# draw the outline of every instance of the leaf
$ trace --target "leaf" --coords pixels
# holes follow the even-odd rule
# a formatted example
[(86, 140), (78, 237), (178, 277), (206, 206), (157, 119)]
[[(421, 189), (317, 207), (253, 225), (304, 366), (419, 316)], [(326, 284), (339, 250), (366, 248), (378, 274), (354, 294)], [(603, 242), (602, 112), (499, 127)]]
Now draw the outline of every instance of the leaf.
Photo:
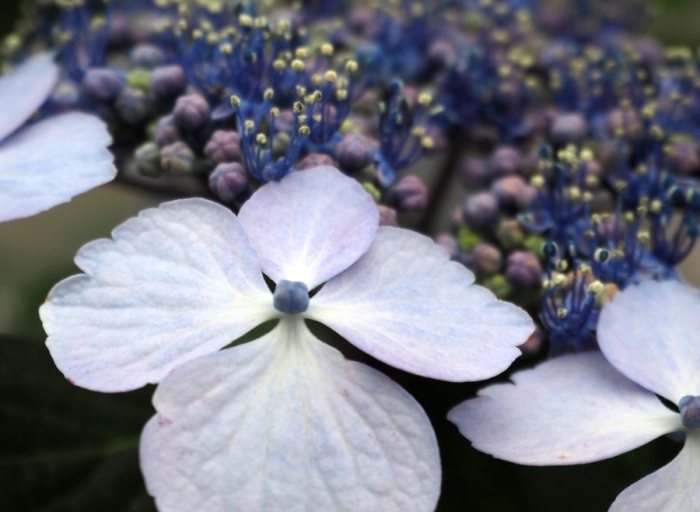
[(11, 512), (84, 512), (98, 510), (102, 512), (151, 512), (155, 510), (153, 501), (146, 492), (138, 461), (138, 442), (141, 430), (154, 411), (150, 403), (153, 387), (128, 393), (104, 394), (88, 391), (70, 384), (56, 368), (45, 345), (0, 335), (0, 424), (2, 428), (0, 439), (0, 479), (2, 486), (0, 497), (0, 510)]

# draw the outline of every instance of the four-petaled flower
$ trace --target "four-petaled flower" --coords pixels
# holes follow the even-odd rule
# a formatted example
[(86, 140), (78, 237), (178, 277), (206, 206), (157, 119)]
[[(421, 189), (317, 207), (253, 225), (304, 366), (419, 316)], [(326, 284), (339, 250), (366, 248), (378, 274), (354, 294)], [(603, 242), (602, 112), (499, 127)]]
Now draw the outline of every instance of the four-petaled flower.
[[(597, 331), (601, 351), (568, 355), (548, 361), (533, 369), (517, 373), (512, 378), (515, 384), (499, 384), (484, 388), (476, 399), (466, 401), (452, 410), (449, 417), (477, 449), (512, 462), (535, 465), (559, 465), (591, 462), (611, 457), (640, 446), (659, 436), (684, 430), (686, 439), (682, 451), (672, 462), (624, 490), (612, 505), (611, 511), (700, 511), (700, 427), (700, 292), (676, 281), (655, 282), (648, 281), (619, 293), (602, 310)], [(664, 406), (656, 394), (678, 404), (680, 414)]]
[[(534, 327), (528, 315), (513, 305), (496, 300), (491, 292), (473, 284), (474, 276), (427, 237), (399, 228), (378, 228), (378, 209), (360, 184), (328, 166), (293, 173), (258, 190), (236, 216), (220, 205), (201, 199), (178, 200), (144, 212), (113, 230), (113, 240), (98, 240), (80, 249), (75, 261), (86, 274), (72, 277), (55, 286), (41, 312), (52, 356), (63, 373), (77, 385), (100, 391), (123, 391), (160, 381), (153, 400), (157, 413), (146, 426), (141, 439), (141, 463), (147, 485), (161, 510), (254, 511), (433, 511), (439, 494), (441, 473), (438, 449), (430, 423), (417, 402), (395, 383), (369, 366), (348, 360), (310, 333), (304, 319), (322, 321), (367, 353), (391, 365), (421, 375), (452, 381), (480, 380), (507, 369)], [(270, 319), (279, 319), (272, 331), (255, 341), (219, 350), (251, 329)], [(277, 284), (273, 295), (267, 287), (263, 273)], [(310, 299), (309, 289), (323, 287)]]
[(0, 222), (30, 216), (67, 201), (79, 194), (112, 180), (116, 174), (112, 156), (107, 148), (112, 141), (104, 123), (95, 116), (79, 113), (69, 113), (51, 117), (20, 129), (49, 97), (58, 79), (60, 73), (50, 54), (43, 54), (29, 60), (7, 75), (0, 78)]

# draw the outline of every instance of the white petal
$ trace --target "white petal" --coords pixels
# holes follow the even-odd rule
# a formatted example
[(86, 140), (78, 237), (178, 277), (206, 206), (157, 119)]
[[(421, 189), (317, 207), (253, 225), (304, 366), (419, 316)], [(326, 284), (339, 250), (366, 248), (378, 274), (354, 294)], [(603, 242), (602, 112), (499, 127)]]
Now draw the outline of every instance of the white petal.
[(583, 463), (605, 459), (633, 449), (667, 433), (682, 429), (680, 415), (669, 410), (651, 393), (629, 380), (611, 366), (599, 352), (563, 356), (546, 362), (533, 369), (515, 373), (512, 378), (515, 384), (496, 384), (481, 390), (477, 398), (464, 402), (450, 411), (448, 417), (472, 443), (475, 448), (498, 458), (522, 464), (537, 465), (562, 465)]
[(263, 272), (276, 282), (283, 280), (304, 282), (310, 290), (349, 267), (368, 249), (375, 235), (378, 224), (378, 211), (372, 198), (357, 181), (346, 176), (332, 167), (323, 166), (307, 170), (294, 172), (278, 182), (270, 182), (257, 191), (242, 207), (239, 216), (251, 244), (259, 256)]
[(700, 395), (700, 313), (700, 292), (689, 286), (675, 281), (656, 282), (648, 281), (638, 286), (631, 286), (616, 295), (602, 310), (598, 324), (597, 331), (600, 348), (610, 362), (630, 379), (677, 404), (684, 395)]
[(49, 96), (59, 77), (59, 68), (53, 61), (52, 54), (42, 54), (28, 60), (6, 75), (0, 77), (0, 140), (9, 135), (33, 115)]
[(256, 259), (234, 215), (224, 207), (203, 199), (190, 199), (165, 203), (157, 209), (146, 210), (115, 229), (112, 234), (114, 241), (105, 239), (95, 241), (83, 247), (76, 257), (76, 263), (87, 275), (72, 276), (55, 286), (40, 312), (48, 338), (47, 345), (59, 369), (77, 385), (100, 391), (119, 391), (137, 388), (149, 382), (158, 382), (174, 368), (195, 357), (216, 351), (263, 321), (275, 316), (271, 294), (264, 282)]
[(524, 343), (533, 330), (532, 321), (526, 313), (511, 304), (499, 301), (485, 288), (473, 285), (474, 275), (463, 266), (449, 260), (448, 253), (424, 236), (404, 229), (381, 227), (370, 249), (357, 263), (325, 285), (311, 300), (308, 316), (326, 324), (362, 350), (391, 365), (416, 374), (451, 381), (480, 380), (491, 377), (505, 370), (520, 353), (517, 346)]
[(609, 512), (688, 512), (700, 510), (700, 432), (694, 430), (688, 432), (685, 444), (679, 455), (671, 462), (659, 470), (647, 476), (626, 489), (619, 495), (611, 507)]
[(116, 174), (112, 155), (108, 149), (111, 138), (104, 123), (96, 117), (78, 113), (70, 113), (48, 119), (22, 129), (0, 144), (0, 221), (26, 217), (68, 201), (75, 196), (112, 180)]
[(317, 512), (431, 512), (435, 508), (440, 488), (441, 473), (438, 449), (431, 425), (418, 403), (388, 377), (360, 363), (348, 361), (335, 349), (316, 340), (299, 318), (286, 318), (270, 333), (259, 340), (197, 359), (173, 372), (159, 386), (153, 400), (158, 414), (146, 425), (141, 442), (141, 464), (148, 488), (160, 510), (176, 511)]

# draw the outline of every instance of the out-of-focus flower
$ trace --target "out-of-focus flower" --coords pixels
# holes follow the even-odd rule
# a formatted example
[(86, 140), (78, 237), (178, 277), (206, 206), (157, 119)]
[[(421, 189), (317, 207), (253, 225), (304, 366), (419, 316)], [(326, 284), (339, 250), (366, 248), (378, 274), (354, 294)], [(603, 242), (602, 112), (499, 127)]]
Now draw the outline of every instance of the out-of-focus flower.
[[(516, 373), (512, 379), (514, 384), (498, 384), (482, 390), (477, 398), (463, 403), (452, 410), (449, 417), (477, 449), (512, 462), (535, 465), (564, 465), (591, 462), (615, 456), (640, 446), (663, 434), (684, 431), (686, 440), (681, 453), (669, 464), (639, 481), (621, 493), (611, 507), (611, 511), (687, 511), (700, 509), (700, 372), (700, 345), (697, 340), (699, 330), (700, 292), (676, 281), (647, 281), (617, 294), (602, 310), (598, 324), (598, 340), (601, 351), (566, 355), (546, 362), (534, 369)], [(679, 412), (673, 412), (655, 396), (661, 396), (678, 405)]]
[[(520, 353), (517, 347), (532, 333), (532, 322), (522, 310), (496, 299), (489, 290), (473, 285), (474, 276), (427, 237), (403, 229), (378, 227), (379, 214), (371, 196), (354, 180), (327, 166), (296, 172), (260, 188), (243, 206), (238, 217), (222, 206), (200, 199), (175, 201), (147, 211), (114, 230), (112, 240), (98, 240), (82, 248), (75, 260), (86, 274), (71, 277), (55, 286), (41, 311), (50, 350), (58, 367), (75, 384), (99, 391), (121, 391), (160, 381), (154, 400), (157, 414), (146, 426), (141, 441), (141, 463), (148, 487), (162, 510), (231, 509), (282, 511), (294, 509), (371, 511), (382, 510), (432, 511), (440, 490), (440, 460), (431, 424), (418, 404), (400, 387), (368, 366), (348, 360), (310, 333), (304, 319), (323, 322), (365, 352), (395, 367), (424, 376), (451, 381), (480, 380), (502, 372)], [(225, 350), (219, 350), (264, 321), (278, 320), (272, 331), (257, 340)], [(277, 284), (272, 294), (263, 280), (263, 273)], [(315, 295), (308, 292), (323, 285)]]
[(50, 54), (45, 54), (30, 59), (8, 74), (0, 78), (0, 222), (33, 215), (65, 202), (77, 195), (112, 180), (116, 174), (112, 156), (107, 148), (112, 142), (103, 122), (95, 117), (78, 113), (63, 114), (23, 126), (37, 111), (50, 95), (58, 79), (59, 72)]

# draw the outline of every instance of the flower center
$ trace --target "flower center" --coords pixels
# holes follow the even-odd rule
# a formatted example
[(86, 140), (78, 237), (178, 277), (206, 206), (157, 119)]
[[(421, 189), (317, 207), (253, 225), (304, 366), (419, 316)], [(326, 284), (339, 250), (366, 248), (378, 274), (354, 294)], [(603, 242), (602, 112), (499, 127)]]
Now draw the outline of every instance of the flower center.
[(700, 427), (700, 396), (687, 395), (681, 398), (679, 402), (679, 408), (683, 425), (687, 428), (696, 428)]
[(307, 310), (309, 305), (309, 295), (307, 286), (302, 282), (293, 282), (282, 280), (277, 285), (274, 293), (273, 304), (278, 311), (288, 314), (296, 314), (301, 313)]

